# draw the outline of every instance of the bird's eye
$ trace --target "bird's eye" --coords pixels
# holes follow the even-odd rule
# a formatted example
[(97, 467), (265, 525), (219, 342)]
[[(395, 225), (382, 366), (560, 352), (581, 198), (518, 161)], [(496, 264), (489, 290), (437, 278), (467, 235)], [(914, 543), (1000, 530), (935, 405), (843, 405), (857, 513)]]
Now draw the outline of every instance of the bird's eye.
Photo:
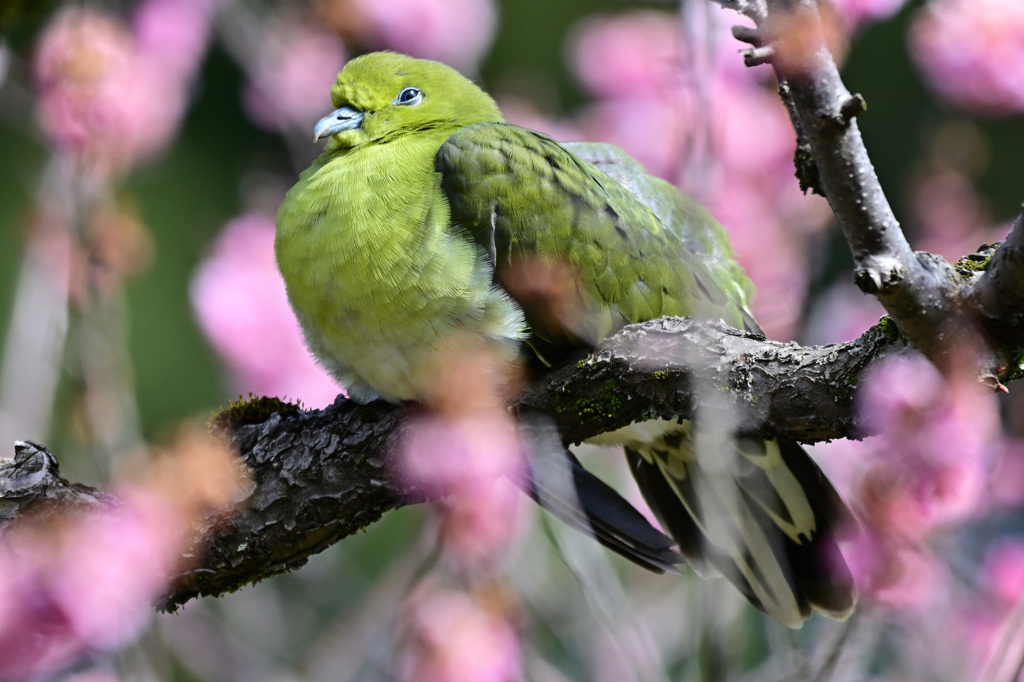
[(422, 99), (422, 93), (418, 88), (412, 87), (407, 87), (402, 90), (395, 99), (395, 103), (400, 105), (411, 106), (418, 104)]

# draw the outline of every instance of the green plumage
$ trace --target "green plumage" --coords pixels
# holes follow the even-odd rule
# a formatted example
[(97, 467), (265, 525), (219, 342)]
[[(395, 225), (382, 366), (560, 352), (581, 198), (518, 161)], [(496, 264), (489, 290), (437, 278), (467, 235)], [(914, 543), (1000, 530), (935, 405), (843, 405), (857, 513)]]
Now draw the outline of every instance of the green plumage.
[[(724, 231), (706, 211), (665, 182), (647, 176), (640, 165), (609, 144), (560, 144), (543, 135), (504, 123), (491, 98), (447, 66), (391, 53), (374, 53), (349, 62), (331, 92), (336, 111), (317, 124), (317, 135), (330, 138), (323, 155), (303, 174), (281, 205), (275, 249), (291, 302), (313, 353), (355, 399), (417, 400), (425, 394), (424, 371), (469, 333), (513, 356), (524, 340), (546, 361), (573, 347), (596, 344), (624, 325), (671, 314), (723, 320), (737, 328), (758, 329), (747, 307), (753, 288), (734, 258)], [(789, 626), (797, 626), (814, 606), (838, 617), (852, 609), (855, 592), (845, 567), (833, 574), (837, 554), (829, 529), (845, 511), (835, 492), (798, 445), (723, 438), (720, 453), (696, 453), (689, 423), (647, 422), (602, 437), (604, 441), (625, 444), (644, 494), (692, 564), (705, 572), (721, 571), (761, 608)], [(571, 280), (558, 311), (548, 301), (524, 294), (524, 262), (548, 263)], [(718, 465), (734, 456), (738, 465)]]

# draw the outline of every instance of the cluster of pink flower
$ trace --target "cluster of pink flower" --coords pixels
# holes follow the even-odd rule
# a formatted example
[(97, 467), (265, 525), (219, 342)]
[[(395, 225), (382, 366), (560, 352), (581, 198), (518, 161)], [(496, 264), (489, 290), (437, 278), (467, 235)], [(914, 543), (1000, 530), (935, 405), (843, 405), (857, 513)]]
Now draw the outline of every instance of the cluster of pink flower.
[(408, 643), (400, 652), (396, 667), (396, 678), (402, 682), (514, 682), (522, 679), (519, 637), (511, 617), (510, 605), (497, 590), (469, 592), (428, 586), (410, 596), (407, 605), (408, 614), (406, 628), (409, 633)]
[(159, 152), (172, 139), (185, 109), (188, 87), (205, 51), (215, 0), (147, 0), (137, 7), (132, 26), (112, 15), (89, 8), (70, 8), (61, 12), (45, 29), (36, 52), (34, 67), (38, 93), (39, 118), (44, 131), (59, 151), (70, 156), (87, 169), (103, 173), (122, 172), (138, 161)]
[(121, 491), (122, 505), (96, 511), (59, 529), (34, 529), (8, 537), (0, 549), (0, 676), (4, 679), (30, 679), (43, 672), (59, 670), (90, 652), (113, 651), (129, 642), (149, 619), (152, 601), (161, 593), (180, 546), (182, 527), (170, 505), (140, 491)]
[(458, 341), (451, 357), (438, 359), (428, 399), (431, 413), (414, 421), (405, 431), (398, 465), (401, 478), (437, 500), (432, 508), (438, 520), (441, 545), (459, 589), (443, 588), (428, 580), (409, 598), (406, 642), (400, 657), (403, 680), (477, 681), (509, 682), (520, 678), (519, 636), (514, 624), (515, 600), (504, 590), (496, 572), (525, 529), (529, 511), (526, 497), (512, 481), (525, 473), (524, 449), (514, 421), (504, 408), (500, 361), (488, 348)]
[(441, 531), (447, 553), (462, 568), (471, 571), (484, 570), (502, 559), (514, 544), (526, 520), (525, 496), (508, 478), (523, 474), (523, 453), (514, 422), (503, 412), (496, 410), (456, 416), (434, 416), (421, 419), (409, 427), (401, 461), (401, 475), (410, 483), (422, 488), (439, 501), (436, 507), (441, 523)]
[(5, 532), (0, 549), (0, 680), (27, 680), (58, 672), (83, 658), (116, 651), (134, 640), (151, 618), (154, 603), (177, 567), (192, 524), (201, 515), (238, 498), (244, 476), (233, 453), (199, 428), (183, 430), (181, 437), (129, 483), (122, 483), (115, 492), (117, 502), (61, 517), (20, 520), (20, 525)]
[(849, 549), (848, 558), (862, 593), (874, 601), (892, 606), (931, 605), (948, 592), (939, 589), (946, 578), (927, 541), (937, 530), (962, 522), (985, 510), (984, 495), (999, 442), (999, 421), (993, 394), (967, 376), (945, 377), (923, 358), (898, 359), (877, 367), (862, 390), (862, 414), (866, 424), (882, 433), (857, 450), (864, 468), (857, 476), (851, 497), (863, 523), (863, 531)]
[(1024, 71), (1018, 65), (1024, 62), (1024, 5), (1014, 0), (933, 0), (919, 10), (911, 28), (909, 39), (911, 53), (924, 76), (935, 91), (952, 102), (971, 110), (992, 115), (1024, 112)]
[(339, 390), (323, 369), (317, 366), (304, 344), (301, 331), (287, 300), (283, 281), (276, 267), (273, 247), (275, 228), (273, 218), (258, 214), (245, 214), (227, 223), (209, 255), (196, 272), (191, 287), (192, 305), (201, 327), (209, 340), (228, 366), (232, 386), (241, 393), (286, 397), (299, 400), (309, 407), (319, 408), (332, 403)]
[(881, 20), (889, 17), (897, 12), (906, 4), (907, 0), (831, 0), (831, 3), (849, 27), (856, 29), (871, 22)]

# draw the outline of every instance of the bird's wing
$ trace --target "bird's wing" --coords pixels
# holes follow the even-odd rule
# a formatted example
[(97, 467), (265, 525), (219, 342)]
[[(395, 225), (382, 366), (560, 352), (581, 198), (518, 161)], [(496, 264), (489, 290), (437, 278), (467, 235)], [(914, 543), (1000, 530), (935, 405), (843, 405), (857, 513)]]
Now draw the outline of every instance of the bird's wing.
[[(722, 278), (722, 273), (709, 266), (684, 238), (686, 221), (709, 221), (707, 229), (688, 228), (695, 235), (719, 229), (707, 213), (682, 204), (662, 207), (649, 205), (616, 179), (544, 135), (507, 124), (487, 123), (465, 127), (447, 139), (437, 154), (435, 168), (451, 208), (452, 223), (464, 229), (490, 254), (495, 266), (495, 278), (522, 306), (538, 349), (596, 344), (623, 325), (672, 314), (724, 320), (735, 327), (757, 329), (746, 309), (747, 278), (738, 283)], [(657, 182), (638, 171), (644, 191), (657, 187)]]
[(754, 296), (754, 286), (737, 260), (726, 230), (701, 204), (679, 191), (677, 187), (661, 179), (648, 175), (641, 164), (614, 145), (594, 142), (561, 143), (563, 147), (581, 159), (595, 166), (620, 184), (658, 217), (660, 221), (681, 238), (685, 247), (699, 258), (704, 265), (716, 275), (716, 281), (726, 283), (730, 298), (742, 309), (742, 328), (753, 332), (762, 333), (748, 308)]
[[(670, 186), (643, 173), (639, 165), (611, 146), (590, 144), (560, 145), (546, 136), (506, 124), (489, 123), (462, 128), (442, 145), (434, 163), (456, 227), (466, 230), (494, 261), (495, 278), (521, 306), (531, 327), (531, 344), (539, 353), (598, 342), (623, 325), (672, 314), (722, 320), (736, 327), (758, 330), (746, 306), (752, 287), (735, 260), (722, 229), (705, 211)], [(793, 628), (815, 608), (838, 618), (850, 613), (857, 593), (835, 545), (838, 511), (846, 509), (820, 471), (797, 444), (738, 439), (706, 453), (696, 453), (685, 424), (672, 426), (655, 441), (625, 442), (635, 476), (647, 500), (679, 544), (681, 552), (696, 569), (723, 573), (756, 605)], [(577, 489), (584, 515), (614, 524), (620, 521), (600, 497)], [(643, 565), (644, 556), (605, 542)]]

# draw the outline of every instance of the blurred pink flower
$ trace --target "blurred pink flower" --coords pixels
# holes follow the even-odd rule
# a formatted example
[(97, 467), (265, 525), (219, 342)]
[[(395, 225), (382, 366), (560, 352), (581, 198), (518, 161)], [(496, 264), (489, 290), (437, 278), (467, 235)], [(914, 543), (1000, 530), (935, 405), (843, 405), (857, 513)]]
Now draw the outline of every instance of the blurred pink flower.
[(896, 13), (906, 4), (907, 0), (829, 0), (850, 27), (855, 29), (869, 22), (885, 19)]
[(1024, 596), (1024, 539), (1017, 537), (1000, 540), (989, 547), (983, 562), (979, 580), (986, 592), (994, 597), (1005, 610), (1009, 611), (1019, 604)]
[(351, 0), (351, 7), (360, 14), (369, 33), (368, 39), (378, 47), (399, 51), (417, 57), (441, 61), (463, 72), (474, 72), (491, 45), (497, 25), (497, 8), (492, 0)]
[(246, 109), (252, 120), (264, 128), (278, 130), (294, 125), (311, 132), (314, 122), (331, 111), (329, 89), (345, 62), (345, 49), (341, 40), (334, 34), (321, 28), (294, 21), (282, 19), (270, 23), (264, 34), (265, 42), (259, 51), (257, 63), (253, 66), (244, 96)]
[(104, 173), (124, 171), (134, 163), (162, 150), (174, 135), (185, 109), (187, 88), (207, 42), (209, 16), (196, 2), (177, 3), (166, 0), (149, 0), (138, 8), (136, 19), (137, 37), (121, 19), (90, 8), (69, 8), (58, 13), (43, 32), (35, 53), (34, 69), (38, 98), (38, 113), (42, 129), (60, 151), (83, 163), (87, 169)]
[(166, 84), (184, 84), (193, 77), (205, 53), (210, 37), (213, 11), (222, 0), (146, 0), (138, 5), (133, 16), (133, 25), (138, 55), (159, 64)]
[(276, 267), (273, 247), (275, 231), (274, 219), (263, 215), (247, 214), (234, 219), (227, 224), (214, 244), (212, 252), (198, 268), (191, 285), (192, 305), (200, 325), (210, 342), (229, 367), (236, 391), (299, 399), (309, 407), (320, 408), (332, 402), (340, 390), (323, 370), (317, 366), (304, 344), (301, 331), (288, 302), (283, 281)]
[(485, 568), (503, 558), (515, 543), (524, 527), (528, 511), (525, 496), (509, 479), (519, 475), (525, 463), (515, 424), (508, 416), (500, 412), (485, 411), (456, 417), (428, 417), (416, 421), (406, 430), (399, 461), (400, 475), (407, 483), (421, 487), (439, 498), (436, 505), (441, 521), (441, 532), (450, 555), (459, 563), (475, 569)]
[(892, 538), (874, 534), (869, 527), (843, 547), (843, 552), (860, 594), (874, 603), (895, 609), (935, 607), (935, 601), (946, 593), (945, 576), (937, 559), (926, 549), (892, 542)]
[(909, 33), (909, 44), (911, 56), (933, 89), (952, 103), (979, 113), (1006, 114), (1024, 111), (1024, 69), (1019, 67), (1024, 61), (1024, 4), (1016, 0), (933, 0), (917, 11)]
[[(894, 488), (887, 497), (888, 503), (903, 507), (903, 517), (892, 513), (877, 514), (878, 522), (887, 523), (906, 532), (912, 527), (924, 535), (933, 525), (962, 521), (977, 511), (983, 499), (987, 478), (998, 444), (999, 427), (997, 407), (992, 393), (968, 377), (944, 378), (934, 366), (922, 358), (892, 360), (876, 368), (866, 381), (861, 393), (861, 411), (866, 423), (883, 432), (874, 442), (875, 450), (888, 468), (884, 476)], [(903, 503), (894, 502), (901, 494), (907, 496)]]
[[(633, 97), (639, 94), (656, 95), (663, 91), (677, 88), (682, 76), (680, 53), (681, 32), (678, 20), (674, 15), (655, 11), (637, 11), (630, 14), (588, 17), (573, 29), (571, 61), (575, 72), (587, 90), (599, 98)], [(627, 113), (630, 109), (620, 109), (620, 115)]]
[(38, 537), (31, 530), (6, 536), (0, 548), (0, 679), (34, 679), (36, 675), (59, 670), (90, 650), (112, 650), (132, 640), (151, 617), (153, 600), (160, 594), (178, 556), (185, 526), (175, 506), (142, 490), (125, 490), (118, 506), (92, 511), (61, 529), (58, 536)]
[(940, 588), (945, 579), (927, 544), (931, 535), (943, 525), (963, 522), (980, 512), (988, 501), (988, 475), (1000, 443), (997, 405), (991, 392), (966, 375), (943, 376), (929, 361), (919, 357), (889, 359), (874, 368), (859, 391), (860, 413), (869, 428), (882, 432), (857, 447), (860, 471), (845, 470), (839, 483), (848, 491), (846, 497), (857, 510), (862, 532), (852, 546), (843, 548), (862, 594), (890, 608), (923, 603), (945, 591)]
[(977, 672), (971, 679), (1011, 679), (996, 676), (996, 671), (1016, 661), (1014, 650), (1020, 649), (1019, 623), (1015, 623), (1014, 614), (1018, 612), (1024, 592), (1024, 538), (1014, 536), (997, 540), (988, 547), (977, 577), (978, 590), (960, 605), (956, 616), (948, 620), (951, 637), (967, 643), (972, 666)]
[(195, 521), (225, 507), (241, 503), (250, 488), (247, 472), (227, 445), (201, 426), (185, 427), (170, 444), (149, 455), (131, 482), (118, 484), (113, 500), (91, 508), (80, 507), (62, 514), (52, 511), (32, 516), (4, 529), (0, 542), (0, 676), (1, 680), (57, 679), (56, 674), (85, 655), (118, 650), (133, 640), (150, 620), (154, 605), (174, 571), (187, 566), (182, 550)]
[(514, 682), (522, 679), (519, 638), (516, 630), (500, 607), (485, 605), (464, 592), (437, 590), (414, 605), (411, 618), (409, 640), (399, 656), (397, 678), (403, 682)]
[(995, 466), (991, 472), (989, 487), (994, 501), (1009, 507), (1024, 507), (1024, 441), (1017, 439), (1007, 439), (1000, 450)]

